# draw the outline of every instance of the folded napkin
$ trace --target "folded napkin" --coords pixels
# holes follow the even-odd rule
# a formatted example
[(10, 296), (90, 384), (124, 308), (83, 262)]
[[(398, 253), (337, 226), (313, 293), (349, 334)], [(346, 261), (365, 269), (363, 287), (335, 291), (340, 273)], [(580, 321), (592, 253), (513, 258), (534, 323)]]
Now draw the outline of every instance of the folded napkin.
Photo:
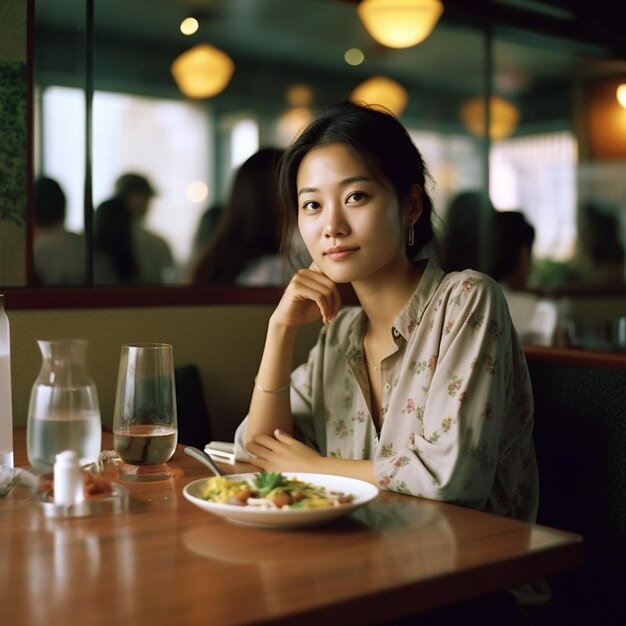
[(0, 466), (0, 497), (6, 496), (17, 484), (21, 484), (32, 489), (36, 489), (38, 484), (38, 478), (33, 474), (28, 471), (18, 468), (12, 468)]
[(235, 454), (234, 443), (221, 441), (212, 441), (206, 445), (204, 451), (215, 460), (227, 463), (233, 465), (238, 461), (247, 462), (248, 458), (240, 458)]

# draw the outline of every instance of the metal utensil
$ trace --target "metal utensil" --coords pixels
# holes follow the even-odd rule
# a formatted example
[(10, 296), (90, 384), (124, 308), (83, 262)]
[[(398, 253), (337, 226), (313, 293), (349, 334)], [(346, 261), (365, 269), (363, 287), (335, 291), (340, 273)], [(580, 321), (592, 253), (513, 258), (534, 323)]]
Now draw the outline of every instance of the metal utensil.
[(191, 456), (205, 465), (217, 476), (223, 476), (223, 472), (219, 468), (217, 465), (209, 455), (203, 451), (195, 447), (191, 446), (184, 447), (184, 452), (190, 456)]

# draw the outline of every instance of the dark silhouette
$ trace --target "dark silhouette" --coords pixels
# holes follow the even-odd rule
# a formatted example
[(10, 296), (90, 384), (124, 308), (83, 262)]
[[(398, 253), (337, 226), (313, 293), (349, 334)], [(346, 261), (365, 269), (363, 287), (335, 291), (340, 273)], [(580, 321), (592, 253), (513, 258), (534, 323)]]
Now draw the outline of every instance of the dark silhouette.
[(515, 211), (506, 211), (502, 212), (495, 212), (493, 216), (492, 233), (493, 244), (490, 273), (494, 279), (505, 284), (512, 290), (523, 290), (527, 288), (532, 262), (532, 252), (535, 236), (535, 229), (526, 219), (523, 213)]
[(165, 282), (165, 272), (173, 267), (173, 258), (169, 246), (164, 239), (142, 227), (142, 222), (148, 211), (150, 202), (156, 191), (145, 177), (130, 172), (119, 177), (115, 185), (115, 195), (110, 199), (102, 203), (95, 212), (94, 223), (94, 243), (96, 250), (110, 259), (116, 275), (115, 282), (149, 284)]
[(64, 225), (66, 214), (66, 197), (64, 192), (58, 182), (51, 178), (45, 177), (41, 177), (36, 180), (34, 188), (35, 208), (34, 215), (36, 228), (45, 229)]
[(243, 163), (235, 174), (230, 195), (213, 233), (209, 238), (190, 271), (189, 281), (198, 285), (223, 284), (286, 284), (290, 277), (285, 260), (279, 256), (280, 248), (280, 228), (279, 205), (277, 193), (277, 167), (283, 151), (271, 148), (260, 149)]
[(83, 236), (65, 229), (66, 207), (66, 196), (58, 182), (48, 177), (40, 177), (34, 184), (34, 216), (33, 249), (35, 278), (38, 284), (46, 286), (60, 286), (84, 284), (86, 280), (85, 259), (85, 242)]
[(561, 322), (559, 308), (556, 301), (550, 298), (538, 296), (528, 290), (528, 282), (532, 265), (532, 250), (535, 238), (535, 229), (526, 219), (523, 213), (516, 211), (496, 212), (492, 215), (492, 241), (490, 275), (500, 283), (505, 296), (513, 323), (523, 343), (549, 346), (562, 342)]
[(481, 258), (481, 246), (488, 246), (489, 238), (490, 220), (494, 212), (493, 207), (489, 201), (487, 211), (489, 216), (483, 216), (484, 206), (486, 201), (481, 193), (477, 191), (465, 191), (460, 193), (454, 198), (449, 207), (445, 219), (443, 242), (443, 266), (446, 271), (461, 271), (468, 268), (481, 270), (485, 271)]
[(192, 244), (192, 248), (190, 258), (193, 262), (204, 248), (207, 242), (215, 231), (215, 229), (223, 212), (223, 208), (221, 204), (217, 203), (209, 206), (201, 216), (198, 222)]
[(613, 207), (604, 207), (590, 202), (584, 209), (583, 214), (584, 227), (582, 231), (583, 263), (583, 270), (586, 280), (596, 282), (622, 282), (624, 278), (624, 264), (625, 256), (624, 247), (620, 239), (620, 223)]

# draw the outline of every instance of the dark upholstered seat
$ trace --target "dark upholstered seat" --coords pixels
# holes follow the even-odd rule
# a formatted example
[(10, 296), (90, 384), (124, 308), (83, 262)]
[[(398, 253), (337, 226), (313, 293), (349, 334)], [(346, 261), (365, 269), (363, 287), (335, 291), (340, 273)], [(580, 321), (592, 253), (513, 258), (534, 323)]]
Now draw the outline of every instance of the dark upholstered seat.
[(583, 534), (585, 562), (581, 570), (567, 574), (552, 582), (555, 599), (547, 613), (555, 615), (545, 623), (585, 625), (589, 624), (626, 625), (626, 370), (622, 364), (595, 366), (534, 358), (528, 358), (535, 402), (535, 440), (540, 472), (540, 498), (539, 523)]
[(193, 364), (175, 366), (175, 375), (177, 402), (178, 424), (178, 443), (195, 446), (201, 449), (212, 439), (211, 425), (199, 371), (197, 366)]

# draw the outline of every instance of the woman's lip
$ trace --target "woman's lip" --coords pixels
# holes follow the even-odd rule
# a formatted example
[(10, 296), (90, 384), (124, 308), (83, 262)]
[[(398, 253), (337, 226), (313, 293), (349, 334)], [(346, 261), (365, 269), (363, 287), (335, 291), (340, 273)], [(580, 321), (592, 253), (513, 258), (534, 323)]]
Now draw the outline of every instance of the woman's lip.
[(334, 260), (342, 259), (357, 251), (358, 247), (349, 248), (347, 247), (337, 247), (335, 248), (330, 248), (325, 251), (325, 256), (329, 257)]

